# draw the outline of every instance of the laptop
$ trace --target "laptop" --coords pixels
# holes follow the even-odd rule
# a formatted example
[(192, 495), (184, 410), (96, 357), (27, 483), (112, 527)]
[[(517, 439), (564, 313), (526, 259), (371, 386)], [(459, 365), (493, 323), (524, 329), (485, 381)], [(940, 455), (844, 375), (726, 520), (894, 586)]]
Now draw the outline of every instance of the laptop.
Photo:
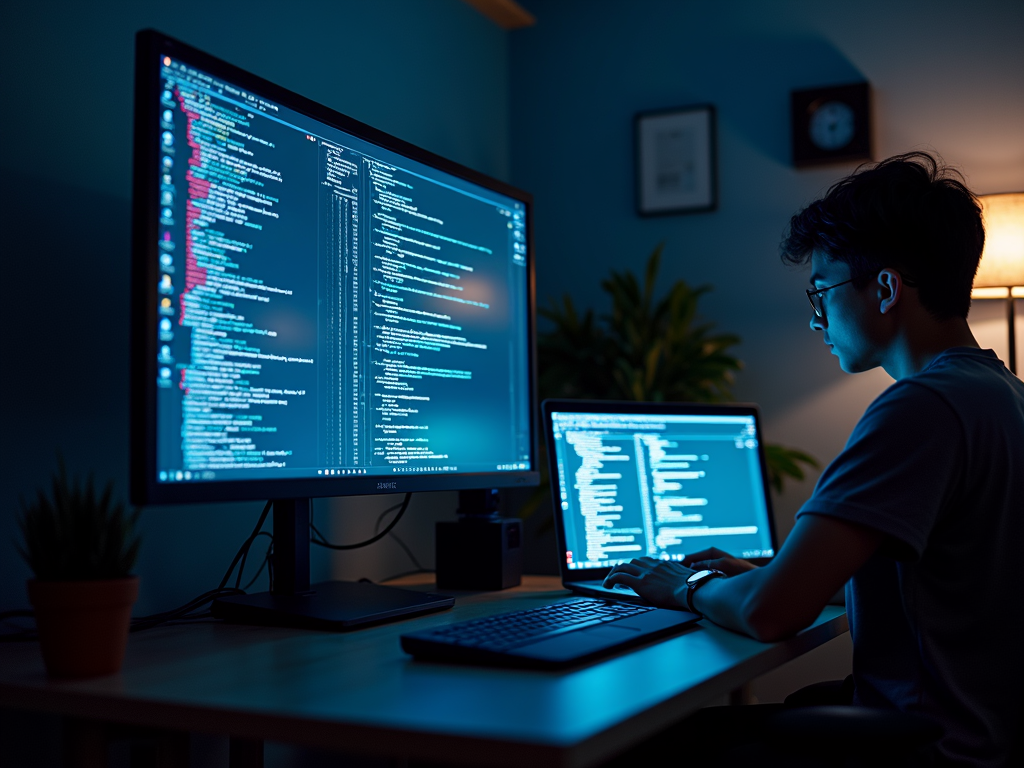
[(687, 554), (715, 545), (738, 556), (764, 561), (775, 555), (775, 541), (758, 412), (753, 405), (720, 406), (551, 400), (543, 404), (544, 419), (563, 585), (580, 596), (555, 604), (434, 627), (401, 636), (403, 650), (423, 660), (554, 669), (590, 662), (683, 631), (701, 618), (687, 611), (653, 608), (628, 588), (606, 589), (601, 582), (614, 565), (645, 555), (678, 562)]
[(542, 404), (562, 584), (575, 593), (631, 602), (644, 602), (628, 587), (605, 588), (602, 582), (613, 566), (644, 556), (679, 562), (688, 554), (714, 547), (762, 565), (775, 555), (777, 549), (759, 411), (755, 405), (548, 400)]

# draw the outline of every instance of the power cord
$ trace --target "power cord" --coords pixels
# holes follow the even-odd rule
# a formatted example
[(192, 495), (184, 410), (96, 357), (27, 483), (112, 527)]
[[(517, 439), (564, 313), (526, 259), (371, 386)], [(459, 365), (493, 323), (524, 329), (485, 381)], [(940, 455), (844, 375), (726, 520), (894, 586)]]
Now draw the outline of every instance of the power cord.
[[(392, 575), (380, 580), (378, 583), (385, 583), (390, 581), (408, 576), (430, 573), (435, 573), (434, 569), (419, 568), (417, 569), (411, 570)], [(367, 578), (366, 581), (370, 581)]]
[[(262, 528), (273, 505), (273, 500), (268, 500), (252, 532), (239, 549), (231, 563), (220, 584), (218, 589), (224, 589), (230, 579), (231, 575), (240, 559), (242, 563), (236, 581), (236, 588), (238, 588), (249, 550), (254, 542), (261, 534)], [(268, 555), (265, 559), (265, 564), (269, 559), (269, 553), (270, 549), (268, 546)], [(272, 548), (273, 535), (267, 534), (271, 540), (271, 546)]]
[[(399, 545), (404, 551), (416, 569), (415, 573), (430, 572), (418, 560), (408, 545), (400, 538), (396, 532), (392, 531), (390, 535)], [(374, 528), (374, 533), (377, 533), (383, 520), (395, 508), (393, 507), (386, 510), (379, 515)], [(408, 573), (404, 573), (399, 575), (411, 575)], [(397, 578), (400, 576), (390, 577)]]
[[(211, 619), (213, 614), (209, 609), (199, 610), (221, 597), (244, 594), (258, 579), (266, 568), (273, 589), (273, 560), (274, 542), (272, 533), (262, 530), (272, 506), (272, 500), (268, 500), (253, 530), (240, 547), (216, 589), (208, 591), (179, 607), (168, 611), (132, 619), (130, 631), (134, 633), (170, 623), (189, 623)], [(390, 534), (403, 549), (418, 569), (391, 578), (429, 571), (421, 566), (408, 545), (392, 532), (405, 514), (413, 494), (407, 493), (401, 503), (384, 510), (377, 519), (372, 537), (362, 542), (343, 545), (330, 543), (315, 525), (311, 509), (310, 527), (311, 533), (311, 543), (333, 550), (352, 550), (370, 545)], [(243, 587), (241, 583), (251, 547), (260, 536), (268, 538), (268, 545), (261, 563), (255, 574)], [(38, 640), (35, 627), (19, 627), (13, 632), (0, 632), (0, 642), (25, 641)], [(13, 619), (34, 618), (33, 610), (13, 610), (0, 612), (0, 622), (11, 623)], [(382, 531), (378, 531), (384, 517), (398, 509), (394, 518)], [(233, 587), (227, 586), (234, 573), (236, 582)]]
[(145, 630), (169, 623), (180, 623), (193, 622), (213, 618), (210, 610), (197, 611), (197, 610), (219, 598), (228, 596), (245, 594), (244, 590), (237, 588), (219, 588), (202, 594), (184, 605), (166, 612), (154, 614), (149, 616), (133, 618), (131, 623), (130, 632), (136, 632)]
[(316, 526), (313, 519), (312, 508), (310, 519), (311, 543), (329, 549), (339, 551), (351, 550), (367, 546), (380, 540), (391, 533), (403, 516), (412, 498), (412, 493), (407, 493), (402, 503), (386, 509), (378, 519), (378, 525), (385, 515), (398, 508), (398, 513), (384, 530), (361, 542), (341, 545), (329, 542)]
[[(212, 618), (212, 610), (199, 610), (215, 601), (219, 598), (244, 594), (255, 582), (265, 568), (269, 569), (272, 584), (272, 565), (273, 535), (261, 530), (272, 507), (272, 500), (268, 500), (263, 509), (254, 529), (241, 546), (231, 562), (218, 587), (195, 598), (184, 605), (168, 611), (147, 616), (134, 618), (131, 625), (131, 632), (141, 631), (172, 622), (177, 623), (194, 622)], [(268, 547), (261, 564), (255, 575), (243, 588), (241, 583), (249, 552), (254, 542), (261, 536), (266, 536), (269, 540)], [(233, 587), (227, 586), (237, 565), (238, 569)]]
[[(379, 514), (374, 527), (374, 535), (365, 541), (347, 545), (338, 545), (330, 543), (316, 526), (311, 508), (311, 543), (334, 550), (347, 550), (359, 548), (370, 545), (389, 535), (397, 542), (415, 566), (415, 570), (405, 572), (389, 578), (397, 578), (408, 575), (431, 572), (420, 563), (411, 549), (394, 531), (405, 512), (411, 499), (412, 493), (407, 493), (403, 502), (388, 508)], [(397, 509), (397, 514), (384, 530), (380, 532), (380, 527), (385, 518)]]

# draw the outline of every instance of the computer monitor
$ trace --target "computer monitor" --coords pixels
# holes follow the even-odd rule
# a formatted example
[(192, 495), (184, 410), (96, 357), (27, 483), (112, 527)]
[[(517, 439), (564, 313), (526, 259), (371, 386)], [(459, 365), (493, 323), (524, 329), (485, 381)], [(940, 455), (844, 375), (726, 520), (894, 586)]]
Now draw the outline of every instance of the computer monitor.
[(308, 540), (302, 523), (312, 497), (536, 485), (539, 481), (536, 444), (531, 197), (520, 190), (395, 138), (159, 33), (145, 30), (137, 35), (133, 211), (132, 442), (131, 496), (135, 503), (154, 504), (275, 499), (275, 527), (287, 523), (274, 549), (278, 574), (287, 554), (277, 550), (289, 536), (295, 541), (294, 591), (308, 590)]

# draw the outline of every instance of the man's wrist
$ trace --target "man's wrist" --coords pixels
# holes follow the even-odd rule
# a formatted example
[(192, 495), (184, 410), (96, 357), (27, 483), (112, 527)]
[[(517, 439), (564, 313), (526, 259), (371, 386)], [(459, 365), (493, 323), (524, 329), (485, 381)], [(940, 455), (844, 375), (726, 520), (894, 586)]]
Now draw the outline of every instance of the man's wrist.
[(704, 615), (696, 606), (694, 600), (696, 591), (704, 586), (710, 581), (720, 578), (726, 578), (727, 576), (724, 572), (716, 569), (706, 569), (694, 573), (688, 578), (685, 585), (686, 589), (685, 600), (686, 608), (691, 612), (700, 615)]
[(674, 591), (673, 596), (674, 601), (678, 607), (684, 610), (688, 610), (688, 603), (687, 599), (688, 587), (684, 580), (683, 584)]

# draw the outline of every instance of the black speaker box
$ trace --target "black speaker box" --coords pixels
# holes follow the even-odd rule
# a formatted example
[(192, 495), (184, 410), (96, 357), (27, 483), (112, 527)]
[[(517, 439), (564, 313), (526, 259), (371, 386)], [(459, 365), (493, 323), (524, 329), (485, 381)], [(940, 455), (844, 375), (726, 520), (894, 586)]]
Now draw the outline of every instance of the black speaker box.
[(522, 525), (520, 519), (466, 515), (457, 521), (436, 523), (436, 583), (438, 589), (493, 591), (514, 587), (521, 583), (523, 557), (522, 552)]

